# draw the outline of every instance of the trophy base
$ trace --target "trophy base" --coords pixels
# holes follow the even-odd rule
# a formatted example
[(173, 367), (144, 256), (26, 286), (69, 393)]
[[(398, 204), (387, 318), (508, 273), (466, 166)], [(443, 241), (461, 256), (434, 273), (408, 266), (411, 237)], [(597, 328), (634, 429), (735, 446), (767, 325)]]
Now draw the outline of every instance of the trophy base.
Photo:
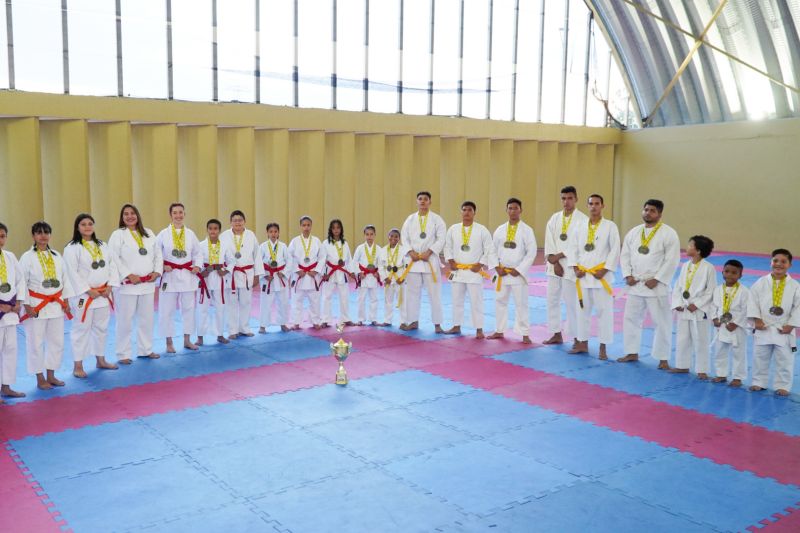
[(346, 373), (344, 372), (339, 372), (337, 371), (335, 378), (335, 384), (343, 386), (348, 384), (348, 378)]

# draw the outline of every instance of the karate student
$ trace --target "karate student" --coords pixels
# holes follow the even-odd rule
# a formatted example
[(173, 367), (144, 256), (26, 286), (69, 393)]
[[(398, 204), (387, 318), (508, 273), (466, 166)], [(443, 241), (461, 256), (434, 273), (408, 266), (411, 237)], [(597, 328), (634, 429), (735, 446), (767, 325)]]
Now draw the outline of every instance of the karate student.
[(547, 290), (548, 329), (552, 335), (543, 344), (563, 344), (561, 313), (561, 300), (565, 302), (567, 318), (567, 329), (574, 337), (577, 333), (577, 300), (575, 290), (575, 274), (572, 268), (569, 268), (567, 255), (571, 240), (575, 238), (577, 228), (586, 224), (587, 216), (576, 208), (577, 192), (575, 186), (564, 186), (559, 193), (563, 209), (553, 214), (546, 225), (544, 254), (547, 264), (546, 274), (548, 283)]
[(522, 202), (516, 198), (510, 198), (506, 205), (508, 221), (497, 228), (493, 236), (493, 244), (498, 259), (495, 297), (496, 313), (496, 323), (495, 332), (488, 336), (489, 340), (503, 338), (507, 323), (509, 298), (513, 295), (515, 310), (515, 321), (514, 330), (523, 337), (523, 344), (531, 344), (529, 326), (528, 285), (527, 274), (537, 255), (537, 243), (533, 229), (521, 220)]
[(751, 287), (748, 308), (748, 317), (753, 319), (755, 327), (754, 340), (752, 391), (765, 390), (768, 385), (770, 367), (774, 360), (774, 372), (773, 385), (777, 395), (788, 396), (792, 388), (795, 353), (797, 349), (797, 342), (795, 328), (800, 327), (800, 284), (787, 274), (792, 262), (792, 255), (787, 249), (777, 249), (772, 252), (771, 273), (762, 277)]
[(259, 286), (259, 278), (263, 273), (263, 264), (261, 260), (258, 241), (255, 234), (245, 227), (246, 218), (243, 212), (235, 209), (230, 216), (231, 228), (222, 233), (220, 239), (224, 246), (233, 250), (234, 257), (231, 266), (231, 277), (230, 292), (227, 296), (227, 314), (229, 337), (235, 339), (242, 335), (248, 337), (254, 336), (249, 327), (249, 319), (252, 305), (252, 296), (254, 288)]
[(81, 213), (75, 219), (72, 239), (64, 250), (63, 257), (71, 284), (76, 294), (71, 300), (71, 306), (77, 313), (70, 334), (74, 362), (73, 375), (78, 378), (87, 378), (82, 362), (87, 356), (94, 355), (96, 359), (96, 369), (118, 369), (117, 365), (107, 362), (105, 358), (106, 339), (113, 304), (112, 297), (112, 288), (119, 287), (119, 275), (109, 247), (97, 238), (95, 231), (95, 222), (91, 214)]
[(729, 355), (732, 355), (732, 379), (728, 386), (739, 388), (747, 377), (747, 361), (746, 357), (747, 339), (747, 329), (752, 328), (752, 323), (747, 318), (749, 298), (749, 290), (739, 282), (743, 272), (743, 265), (739, 260), (731, 259), (724, 264), (722, 275), (725, 282), (714, 290), (712, 312), (713, 325), (718, 330), (713, 345), (712, 358), (715, 364), (716, 377), (711, 380), (716, 383), (726, 382), (728, 377)]
[(614, 340), (613, 294), (612, 285), (614, 281), (614, 274), (620, 254), (620, 237), (618, 227), (614, 222), (603, 217), (604, 199), (600, 194), (591, 194), (587, 200), (589, 219), (577, 227), (575, 237), (572, 241), (568, 264), (574, 271), (576, 278), (576, 290), (579, 307), (577, 311), (577, 343), (569, 354), (588, 353), (588, 342), (592, 310), (596, 310), (599, 329), (599, 359), (608, 360), (607, 347)]
[[(357, 276), (358, 290), (358, 325), (362, 326), (366, 322), (373, 326), (378, 326), (377, 319), (378, 295), (379, 287), (383, 287), (383, 282), (380, 273), (379, 265), (381, 250), (375, 242), (376, 228), (372, 225), (367, 225), (363, 231), (366, 242), (362, 243), (357, 247), (352, 259), (351, 272)], [(369, 310), (365, 312), (367, 297), (369, 301)]]
[(4, 250), (8, 234), (8, 227), (0, 222), (0, 396), (5, 397), (16, 398), (25, 397), (24, 393), (11, 389), (16, 381), (17, 355), (17, 326), (23, 302), (27, 300), (27, 287), (24, 275), (16, 256), (11, 252)]
[(469, 293), (473, 325), (476, 329), (476, 338), (483, 339), (483, 278), (490, 278), (482, 269), (493, 269), (498, 265), (491, 235), (486, 227), (474, 221), (476, 206), (472, 201), (464, 201), (461, 206), (462, 222), (451, 226), (447, 232), (444, 251), (445, 258), (448, 262), (451, 270), (450, 276), (453, 311), (453, 326), (445, 333), (450, 334), (460, 334), (464, 311), (465, 292)]
[(333, 219), (329, 223), (327, 239), (322, 242), (322, 250), (320, 254), (320, 263), (324, 262), (323, 269), (324, 274), (320, 284), (322, 296), (322, 328), (334, 323), (332, 315), (332, 302), (334, 293), (338, 294), (339, 308), (339, 322), (348, 325), (354, 325), (349, 317), (349, 296), (348, 277), (352, 277), (349, 268), (353, 258), (349, 245), (345, 240), (342, 221), (338, 219)]
[(658, 369), (668, 369), (672, 338), (669, 293), (669, 286), (680, 261), (680, 242), (676, 231), (661, 221), (664, 205), (662, 201), (655, 199), (649, 199), (644, 204), (642, 214), (644, 223), (635, 227), (628, 232), (623, 242), (621, 254), (621, 269), (629, 290), (624, 312), (623, 336), (626, 355), (617, 359), (618, 362), (637, 362), (641, 343), (642, 327), (646, 309), (656, 326), (652, 352), (652, 356), (659, 361)]
[(431, 194), (426, 191), (420, 191), (416, 197), (418, 211), (408, 216), (401, 229), (401, 240), (409, 249), (407, 256), (411, 262), (411, 268), (405, 279), (406, 314), (409, 322), (400, 326), (401, 331), (418, 330), (422, 287), (424, 285), (429, 296), (431, 308), (431, 318), (435, 326), (435, 332), (440, 334), (445, 331), (440, 327), (443, 319), (441, 299), (441, 287), (440, 283), (441, 267), (439, 256), (444, 247), (447, 228), (442, 217), (430, 210)]
[(280, 228), (278, 222), (270, 222), (266, 227), (268, 240), (261, 244), (260, 250), (264, 271), (263, 281), (260, 298), (260, 326), (259, 333), (266, 334), (266, 329), (271, 323), (271, 315), (273, 307), (277, 310), (278, 322), (283, 332), (289, 331), (288, 324), (289, 302), (290, 283), (288, 279), (293, 269), (291, 264), (287, 245), (279, 240), (280, 234)]
[(235, 261), (234, 250), (220, 240), (221, 222), (216, 219), (210, 219), (207, 223), (207, 238), (199, 244), (200, 251), (203, 263), (203, 269), (200, 273), (198, 308), (199, 315), (197, 327), (198, 345), (204, 345), (204, 337), (209, 328), (211, 307), (214, 306), (214, 323), (217, 342), (221, 344), (228, 344), (229, 340), (224, 336), (225, 328), (226, 305), (225, 296), (229, 288), (230, 280), (228, 275), (231, 267)]
[(695, 356), (695, 369), (698, 379), (707, 380), (710, 363), (709, 330), (709, 318), (713, 309), (713, 294), (716, 287), (716, 271), (713, 265), (705, 260), (713, 250), (714, 243), (710, 238), (700, 235), (690, 237), (686, 251), (689, 260), (682, 265), (679, 276), (672, 290), (672, 309), (677, 310), (676, 366), (668, 371), (672, 373), (688, 373), (691, 363), (692, 352)]
[(198, 239), (193, 231), (184, 225), (185, 209), (183, 203), (172, 203), (169, 208), (171, 224), (160, 232), (157, 238), (163, 258), (163, 274), (161, 282), (161, 292), (159, 298), (159, 329), (166, 338), (167, 353), (176, 353), (172, 337), (174, 333), (173, 315), (180, 301), (183, 334), (183, 347), (189, 350), (197, 350), (198, 346), (191, 342), (191, 334), (195, 332), (195, 300), (198, 283), (198, 275), (204, 263)]
[(41, 221), (34, 224), (31, 230), (35, 245), (20, 257), (20, 267), (27, 285), (27, 295), (24, 302), (26, 313), (20, 320), (24, 325), (26, 337), (27, 367), (29, 373), (36, 375), (38, 388), (44, 390), (50, 389), (54, 386), (63, 386), (64, 382), (58, 379), (54, 372), (60, 368), (63, 354), (64, 334), (64, 316), (71, 320), (73, 316), (67, 300), (75, 294), (65, 270), (65, 265), (61, 256), (49, 247), (49, 243), (52, 230), (48, 223)]
[(406, 324), (405, 299), (403, 295), (405, 288), (404, 281), (405, 281), (408, 247), (400, 243), (401, 232), (393, 227), (388, 234), (388, 243), (383, 249), (379, 259), (380, 275), (384, 284), (384, 313), (382, 326), (391, 326), (395, 305), (400, 311), (400, 324)]
[(310, 320), (314, 329), (320, 329), (319, 279), (324, 268), (325, 255), (320, 240), (316, 237), (311, 235), (313, 221), (308, 215), (300, 218), (300, 227), (301, 233), (291, 241), (288, 248), (290, 260), (294, 268), (292, 286), (295, 292), (292, 298), (292, 329), (299, 330), (302, 319), (303, 304), (304, 300), (308, 299)]
[(120, 286), (114, 293), (116, 321), (116, 355), (120, 364), (130, 364), (132, 350), (131, 339), (134, 317), (137, 323), (137, 345), (138, 357), (146, 357), (157, 360), (160, 356), (152, 351), (155, 283), (163, 271), (161, 249), (152, 230), (145, 228), (138, 209), (130, 204), (125, 204), (121, 209), (118, 229), (113, 232), (107, 242), (119, 273)]

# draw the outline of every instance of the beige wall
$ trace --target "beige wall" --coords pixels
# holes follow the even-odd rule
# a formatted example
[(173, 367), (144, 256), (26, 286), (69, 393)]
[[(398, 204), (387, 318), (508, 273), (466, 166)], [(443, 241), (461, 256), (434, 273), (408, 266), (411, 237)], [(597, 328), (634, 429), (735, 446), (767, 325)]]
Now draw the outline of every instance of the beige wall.
[(603, 193), (612, 202), (614, 148), (622, 139), (619, 130), (419, 116), (286, 108), (246, 104), (217, 104), (55, 95), (0, 91), (0, 154), (0, 219), (11, 227), (8, 249), (19, 253), (30, 244), (30, 224), (43, 218), (54, 227), (53, 245), (58, 249), (69, 239), (75, 214), (86, 210), (96, 217), (99, 236), (106, 238), (117, 224), (121, 204), (132, 201), (139, 206), (145, 224), (157, 232), (168, 224), (167, 206), (177, 200), (187, 206), (187, 222), (202, 239), (207, 218), (221, 218), (225, 226), (231, 209), (242, 209), (248, 215), (248, 225), (263, 240), (267, 221), (280, 222), (284, 240), (296, 234), (298, 217), (307, 213), (315, 219), (315, 235), (324, 236), (330, 218), (342, 218), (348, 240), (360, 240), (362, 226), (374, 223), (381, 237), (415, 209), (415, 192), (424, 189), (433, 192), (433, 206), (450, 224), (460, 219), (458, 207), (465, 198), (478, 203), (478, 220), (492, 228), (504, 221), (505, 200), (512, 194), (524, 201), (524, 217), (541, 234), (547, 217), (559, 207), (557, 191), (565, 183), (577, 183), (584, 198), (590, 189)]
[(624, 232), (640, 222), (642, 201), (652, 197), (665, 201), (664, 221), (677, 229), (683, 245), (692, 234), (704, 234), (712, 238), (718, 250), (767, 253), (776, 247), (787, 247), (800, 256), (800, 118), (759, 122), (749, 122), (653, 129), (624, 133), (623, 142), (617, 149), (614, 180), (615, 216)]

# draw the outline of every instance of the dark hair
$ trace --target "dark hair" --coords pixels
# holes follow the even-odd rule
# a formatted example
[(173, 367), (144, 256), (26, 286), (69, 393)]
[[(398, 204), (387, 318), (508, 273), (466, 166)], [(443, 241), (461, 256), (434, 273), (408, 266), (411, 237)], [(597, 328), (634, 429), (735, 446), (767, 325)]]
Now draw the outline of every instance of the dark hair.
[[(73, 236), (70, 242), (72, 244), (81, 244), (83, 239), (83, 238), (79, 230), (79, 225), (84, 219), (89, 219), (95, 224), (95, 219), (91, 215), (87, 213), (79, 213), (74, 221)], [(97, 237), (95, 232), (93, 232), (91, 238), (92, 241), (99, 245), (101, 242)]]
[(4, 223), (0, 222), (0, 230), (7, 232), (5, 233), (8, 234), (9, 232), (7, 227)]
[(391, 234), (395, 233), (399, 236), (401, 236), (401, 234), (400, 230), (396, 228), (392, 228), (387, 234), (387, 236), (391, 235)]
[(300, 217), (299, 222), (301, 225), (303, 222), (303, 221), (307, 220), (313, 224), (313, 219), (308, 215), (304, 215)]
[(266, 231), (268, 231), (273, 227), (279, 230), (280, 230), (280, 227), (278, 223), (276, 222), (271, 222), (266, 225)]
[(743, 270), (743, 264), (738, 260), (734, 259), (730, 259), (724, 263), (724, 266), (731, 266), (740, 270), (740, 274)]
[(47, 222), (43, 221), (37, 221), (32, 225), (31, 232), (32, 235), (39, 233), (43, 233), (50, 234), (52, 233), (52, 228)]
[(792, 255), (789, 250), (782, 248), (772, 250), (771, 257), (773, 257), (777, 255), (783, 255), (789, 258), (789, 263), (792, 263), (793, 259)]
[(340, 237), (341, 242), (344, 243), (345, 241), (344, 234), (344, 230), (342, 222), (340, 219), (332, 219), (329, 224), (328, 229), (327, 238), (328, 242), (332, 243), (334, 242), (332, 229), (333, 229), (334, 224), (338, 224), (340, 228), (341, 232)]
[(170, 216), (172, 215), (172, 211), (174, 207), (178, 207), (179, 206), (183, 208), (185, 211), (185, 207), (184, 204), (177, 202), (173, 203), (171, 203), (169, 207), (169, 212)]
[(221, 231), (222, 226), (221, 222), (217, 219), (213, 218), (211, 219), (209, 219), (206, 224), (206, 226), (207, 230), (209, 226), (213, 224), (216, 224)]
[(230, 220), (235, 216), (241, 216), (246, 222), (246, 218), (244, 213), (240, 210), (235, 210), (233, 211), (232, 211), (229, 217), (229, 221)]
[(472, 207), (473, 211), (475, 212), (477, 211), (477, 207), (475, 203), (471, 201), (467, 200), (462, 203), (461, 206), (462, 210), (465, 207)]
[(576, 199), (577, 197), (577, 191), (575, 187), (571, 185), (563, 187), (560, 191), (560, 194), (567, 194), (571, 193), (575, 195)]
[(150, 237), (151, 235), (145, 230), (140, 213), (137, 207), (132, 204), (124, 204), (121, 209), (119, 219), (118, 228), (125, 228), (127, 227), (123, 219), (123, 214), (125, 209), (129, 208), (133, 210), (137, 217), (137, 221), (136, 228), (139, 234), (144, 237)]
[(370, 224), (367, 224), (363, 229), (363, 233), (367, 233), (365, 232), (369, 229), (372, 229), (374, 233), (376, 233), (376, 229), (374, 225)]
[(710, 255), (713, 250), (714, 246), (714, 242), (708, 237), (701, 235), (694, 235), (689, 240), (694, 242), (695, 248), (699, 251), (702, 258), (706, 258)]
[(597, 198), (602, 202), (600, 203), (604, 205), (604, 199), (600, 194), (594, 193), (588, 196), (587, 203), (589, 199), (593, 198)]
[(515, 197), (512, 197), (507, 200), (506, 206), (508, 207), (511, 204), (517, 204), (521, 209), (522, 207), (522, 201)]
[(430, 201), (432, 198), (431, 193), (427, 191), (419, 191), (416, 196), (417, 198), (422, 195), (427, 196)]
[(661, 200), (655, 199), (649, 199), (644, 203), (644, 207), (648, 206), (649, 205), (655, 207), (658, 212), (662, 213), (664, 208), (664, 204)]

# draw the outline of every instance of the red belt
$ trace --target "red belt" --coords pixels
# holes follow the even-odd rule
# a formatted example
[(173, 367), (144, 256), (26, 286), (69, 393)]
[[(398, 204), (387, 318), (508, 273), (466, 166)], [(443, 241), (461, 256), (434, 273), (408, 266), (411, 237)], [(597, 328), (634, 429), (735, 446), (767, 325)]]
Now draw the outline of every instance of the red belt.
[[(263, 265), (266, 272), (268, 272), (270, 276), (274, 278), (276, 274), (284, 270), (285, 264), (279, 267), (273, 267), (268, 263), (264, 263)], [(266, 288), (266, 293), (270, 295), (272, 279), (269, 279)], [(284, 288), (287, 286), (283, 278), (279, 278)]]
[[(210, 292), (206, 282), (206, 278), (202, 276), (198, 273), (197, 275), (199, 279), (200, 299), (199, 301), (202, 305), (205, 297), (211, 298)], [(220, 279), (220, 291), (222, 302), (225, 305), (224, 294), (224, 276), (217, 274)], [(204, 263), (204, 268), (207, 268), (212, 265), (208, 263)], [(222, 267), (226, 266), (223, 262)]]
[(247, 276), (246, 271), (254, 268), (254, 265), (250, 265), (242, 266), (234, 266), (232, 276), (232, 283), (231, 287), (232, 291), (236, 291), (236, 286), (235, 279), (236, 279), (235, 272), (240, 272), (244, 273), (246, 278), (246, 286), (247, 290), (250, 290), (249, 284), (249, 280)]
[[(153, 274), (148, 274), (148, 275), (140, 277), (140, 281), (141, 283), (153, 281), (156, 278), (151, 275)], [(130, 280), (126, 278), (123, 282), (123, 285), (131, 285), (133, 284)]]
[[(85, 305), (81, 320), (82, 323), (85, 322), (86, 314), (91, 304), (95, 298), (89, 297)], [(109, 287), (107, 283), (99, 287), (90, 288), (93, 290), (99, 291), (104, 290)], [(107, 296), (107, 298), (113, 311), (114, 309), (113, 299)], [(104, 295), (100, 297), (105, 297)]]
[(174, 263), (167, 261), (163, 261), (164, 266), (168, 266), (175, 270), (183, 270), (192, 271), (192, 261), (181, 264)]
[[(326, 264), (329, 269), (327, 273), (328, 280), (338, 271), (343, 273), (345, 277), (345, 281), (347, 281), (347, 277), (350, 273), (346, 270), (345, 271), (344, 265), (341, 265), (327, 261), (326, 260)], [(324, 284), (324, 279), (323, 282)]]
[[(298, 265), (299, 270), (304, 271), (302, 272), (308, 273), (312, 272), (317, 266), (319, 262), (316, 262), (308, 266)], [(319, 291), (319, 284), (316, 279), (316, 278), (312, 276), (315, 286), (315, 290)], [(295, 284), (295, 292), (297, 289), (297, 281)]]
[[(373, 275), (377, 279), (379, 286), (383, 286), (383, 284), (379, 274), (377, 268), (373, 269), (369, 269), (359, 264), (359, 268), (364, 275)], [(360, 279), (357, 284), (357, 287), (360, 287), (361, 283)]]
[[(30, 295), (41, 300), (41, 301), (38, 305), (34, 307), (34, 315), (38, 314), (45, 306), (51, 303), (58, 303), (62, 308), (62, 309), (70, 321), (73, 317), (69, 310), (68, 304), (63, 301), (62, 296), (63, 289), (58, 291), (59, 292), (49, 295), (40, 294), (34, 291), (29, 291)], [(27, 320), (30, 316), (27, 313), (20, 318), (20, 322)]]

